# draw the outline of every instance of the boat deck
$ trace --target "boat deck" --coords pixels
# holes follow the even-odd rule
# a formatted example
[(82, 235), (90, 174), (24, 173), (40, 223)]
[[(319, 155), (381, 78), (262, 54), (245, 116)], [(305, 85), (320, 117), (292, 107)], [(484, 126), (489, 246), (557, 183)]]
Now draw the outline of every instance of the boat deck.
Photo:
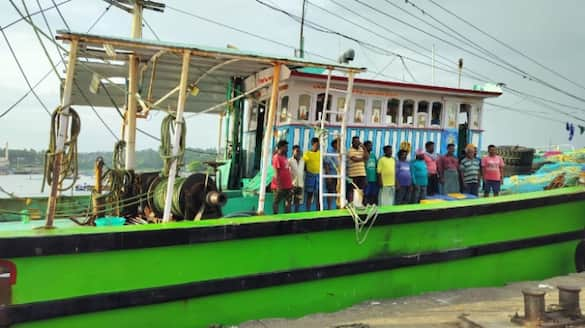
[[(115, 232), (122, 232), (156, 230), (219, 226), (292, 220), (308, 220), (322, 218), (350, 216), (346, 210), (331, 210), (319, 212), (302, 212), (285, 214), (230, 218), (215, 219), (196, 221), (185, 221), (162, 224), (129, 225), (119, 226), (97, 227), (79, 226), (67, 219), (59, 219), (55, 221), (55, 229), (34, 229), (43, 225), (45, 221), (32, 221), (25, 223), (19, 221), (5, 222), (0, 222), (0, 238), (49, 236), (54, 235), (95, 234)], [(407, 205), (379, 207), (379, 213), (398, 213), (416, 211), (463, 207), (477, 205), (487, 205), (541, 198), (545, 196), (569, 195), (585, 192), (585, 186), (574, 187), (527, 193), (501, 196), (496, 198), (483, 198), (442, 202), (426, 204)]]

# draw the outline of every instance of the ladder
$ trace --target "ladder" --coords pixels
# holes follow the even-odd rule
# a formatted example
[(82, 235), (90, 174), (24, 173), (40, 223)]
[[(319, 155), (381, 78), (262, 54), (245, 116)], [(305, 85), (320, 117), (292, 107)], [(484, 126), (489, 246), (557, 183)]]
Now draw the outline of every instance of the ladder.
[[(339, 198), (339, 208), (345, 208), (346, 204), (346, 155), (347, 157), (346, 145), (347, 115), (351, 101), (351, 97), (353, 89), (354, 76), (354, 72), (350, 70), (348, 74), (347, 90), (343, 90), (330, 88), (332, 69), (328, 69), (328, 74), (322, 111), (320, 119), (320, 166), (323, 171), (324, 163), (326, 158), (335, 158), (339, 159), (339, 166), (335, 173), (326, 174), (323, 172), (319, 175), (319, 198), (320, 210), (324, 211), (324, 200), (329, 197)], [(329, 131), (327, 130), (329, 114), (340, 115), (342, 119), (340, 132), (338, 138), (338, 145), (339, 153), (335, 152), (331, 153), (328, 152), (329, 138)], [(331, 89), (345, 94), (345, 103), (343, 109), (340, 111), (328, 108), (329, 93)], [(325, 182), (326, 178), (337, 178), (340, 187), (339, 191), (331, 192), (324, 190)]]

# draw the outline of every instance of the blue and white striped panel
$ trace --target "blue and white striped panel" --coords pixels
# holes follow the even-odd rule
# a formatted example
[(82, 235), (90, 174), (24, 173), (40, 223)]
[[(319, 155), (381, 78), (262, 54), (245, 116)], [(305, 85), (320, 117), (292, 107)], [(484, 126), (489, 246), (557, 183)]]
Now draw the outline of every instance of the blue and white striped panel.
[(375, 151), (377, 154), (381, 154), (382, 152), (383, 146), (382, 139), (383, 141), (383, 136), (385, 132), (384, 130), (377, 130), (376, 133), (376, 137), (374, 142), (375, 144)]
[(308, 148), (309, 150), (310, 142), (310, 138), (311, 130), (313, 129), (307, 128), (302, 128), (302, 136), (303, 134), (302, 147), (303, 151), (306, 151)]
[(301, 136), (300, 135), (300, 129), (298, 128), (294, 128), (293, 137), (293, 145), (300, 145)]
[(472, 135), (471, 143), (472, 143), (477, 146), (480, 144), (480, 133), (476, 132), (473, 132)]

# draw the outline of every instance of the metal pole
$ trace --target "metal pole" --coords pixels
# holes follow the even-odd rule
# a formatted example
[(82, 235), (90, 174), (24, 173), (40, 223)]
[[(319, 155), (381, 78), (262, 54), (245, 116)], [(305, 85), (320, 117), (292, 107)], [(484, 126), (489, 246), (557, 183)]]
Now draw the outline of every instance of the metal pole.
[(346, 98), (343, 111), (344, 118), (342, 120), (339, 144), (341, 156), (340, 167), (341, 165), (340, 194), (341, 192), (340, 203), (340, 208), (344, 208), (346, 205), (346, 165), (347, 149), (346, 151), (347, 115), (350, 104), (353, 88), (354, 77), (355, 73), (353, 71), (349, 71), (348, 76), (348, 84)]
[(53, 225), (59, 188), (59, 183), (61, 171), (61, 163), (66, 140), (69, 122), (69, 110), (73, 86), (75, 69), (77, 57), (78, 41), (77, 39), (72, 39), (69, 54), (65, 83), (61, 102), (62, 110), (59, 115), (59, 129), (57, 134), (55, 156), (52, 174), (54, 178), (51, 187), (50, 195), (48, 201), (45, 228), (53, 228)]
[(260, 216), (264, 214), (264, 207), (266, 191), (266, 179), (272, 153), (270, 150), (276, 113), (276, 107), (277, 103), (281, 64), (276, 64), (274, 67), (273, 78), (272, 76), (271, 96), (268, 114), (268, 119), (264, 136), (262, 153), (261, 177), (257, 212)]
[(306, 4), (306, 0), (302, 0), (302, 11), (301, 22), (300, 31), (299, 50), (299, 56), (300, 58), (304, 58), (304, 24), (305, 18)]
[[(127, 126), (125, 138), (126, 144), (125, 169), (130, 170), (135, 169), (136, 125), (137, 105), (136, 95), (138, 90), (138, 57), (134, 55), (129, 55), (129, 79), (126, 122)], [(134, 5), (131, 37), (135, 39), (140, 39), (142, 36), (142, 6), (141, 1), (135, 1)]]
[(176, 156), (178, 155), (182, 130), (181, 130), (183, 119), (183, 114), (187, 95), (188, 79), (190, 59), (191, 54), (190, 51), (186, 50), (183, 55), (182, 67), (180, 81), (180, 86), (175, 123), (175, 130), (174, 141), (172, 149), (173, 157), (169, 172), (165, 201), (165, 205), (163, 213), (163, 222), (169, 222), (171, 213), (173, 190), (174, 192), (174, 184), (177, 171), (177, 166), (178, 162)]

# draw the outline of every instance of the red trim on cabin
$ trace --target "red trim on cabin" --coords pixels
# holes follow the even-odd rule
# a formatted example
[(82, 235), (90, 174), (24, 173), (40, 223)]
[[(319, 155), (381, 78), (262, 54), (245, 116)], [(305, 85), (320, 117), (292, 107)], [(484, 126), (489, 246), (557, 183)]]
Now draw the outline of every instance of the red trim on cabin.
[[(392, 129), (415, 130), (424, 130), (441, 131), (445, 129), (438, 127), (418, 127), (402, 125), (378, 125), (370, 124), (372, 125), (362, 124), (357, 125), (355, 124), (348, 124), (347, 127), (350, 128), (357, 128), (380, 129)], [(292, 122), (290, 123), (276, 123), (275, 125), (278, 127), (302, 127), (313, 128), (315, 124), (320, 122), (310, 122), (304, 123)], [(325, 127), (332, 127), (336, 128), (341, 127), (341, 123), (328, 123)], [(313, 125), (310, 124), (313, 123)]]
[[(6, 260), (1, 260), (0, 258), (0, 268), (4, 269), (6, 269), (1, 271), (7, 271), (9, 274), (9, 282), (12, 286), (16, 283), (17, 277), (17, 270), (16, 266), (13, 262)], [(3, 272), (1, 273), (5, 273), (7, 272)]]
[[(386, 81), (355, 78), (353, 83), (378, 85), (390, 87), (405, 88), (429, 91), (434, 91), (455, 94), (463, 94), (481, 97), (496, 97), (503, 94), (500, 92), (479, 91), (467, 89), (462, 89), (419, 84), (390, 81)], [(319, 74), (305, 73), (296, 71), (292, 71), (290, 76), (295, 76), (315, 79), (326, 80), (328, 76)], [(347, 78), (338, 76), (332, 76), (331, 79), (335, 81), (347, 81)]]

